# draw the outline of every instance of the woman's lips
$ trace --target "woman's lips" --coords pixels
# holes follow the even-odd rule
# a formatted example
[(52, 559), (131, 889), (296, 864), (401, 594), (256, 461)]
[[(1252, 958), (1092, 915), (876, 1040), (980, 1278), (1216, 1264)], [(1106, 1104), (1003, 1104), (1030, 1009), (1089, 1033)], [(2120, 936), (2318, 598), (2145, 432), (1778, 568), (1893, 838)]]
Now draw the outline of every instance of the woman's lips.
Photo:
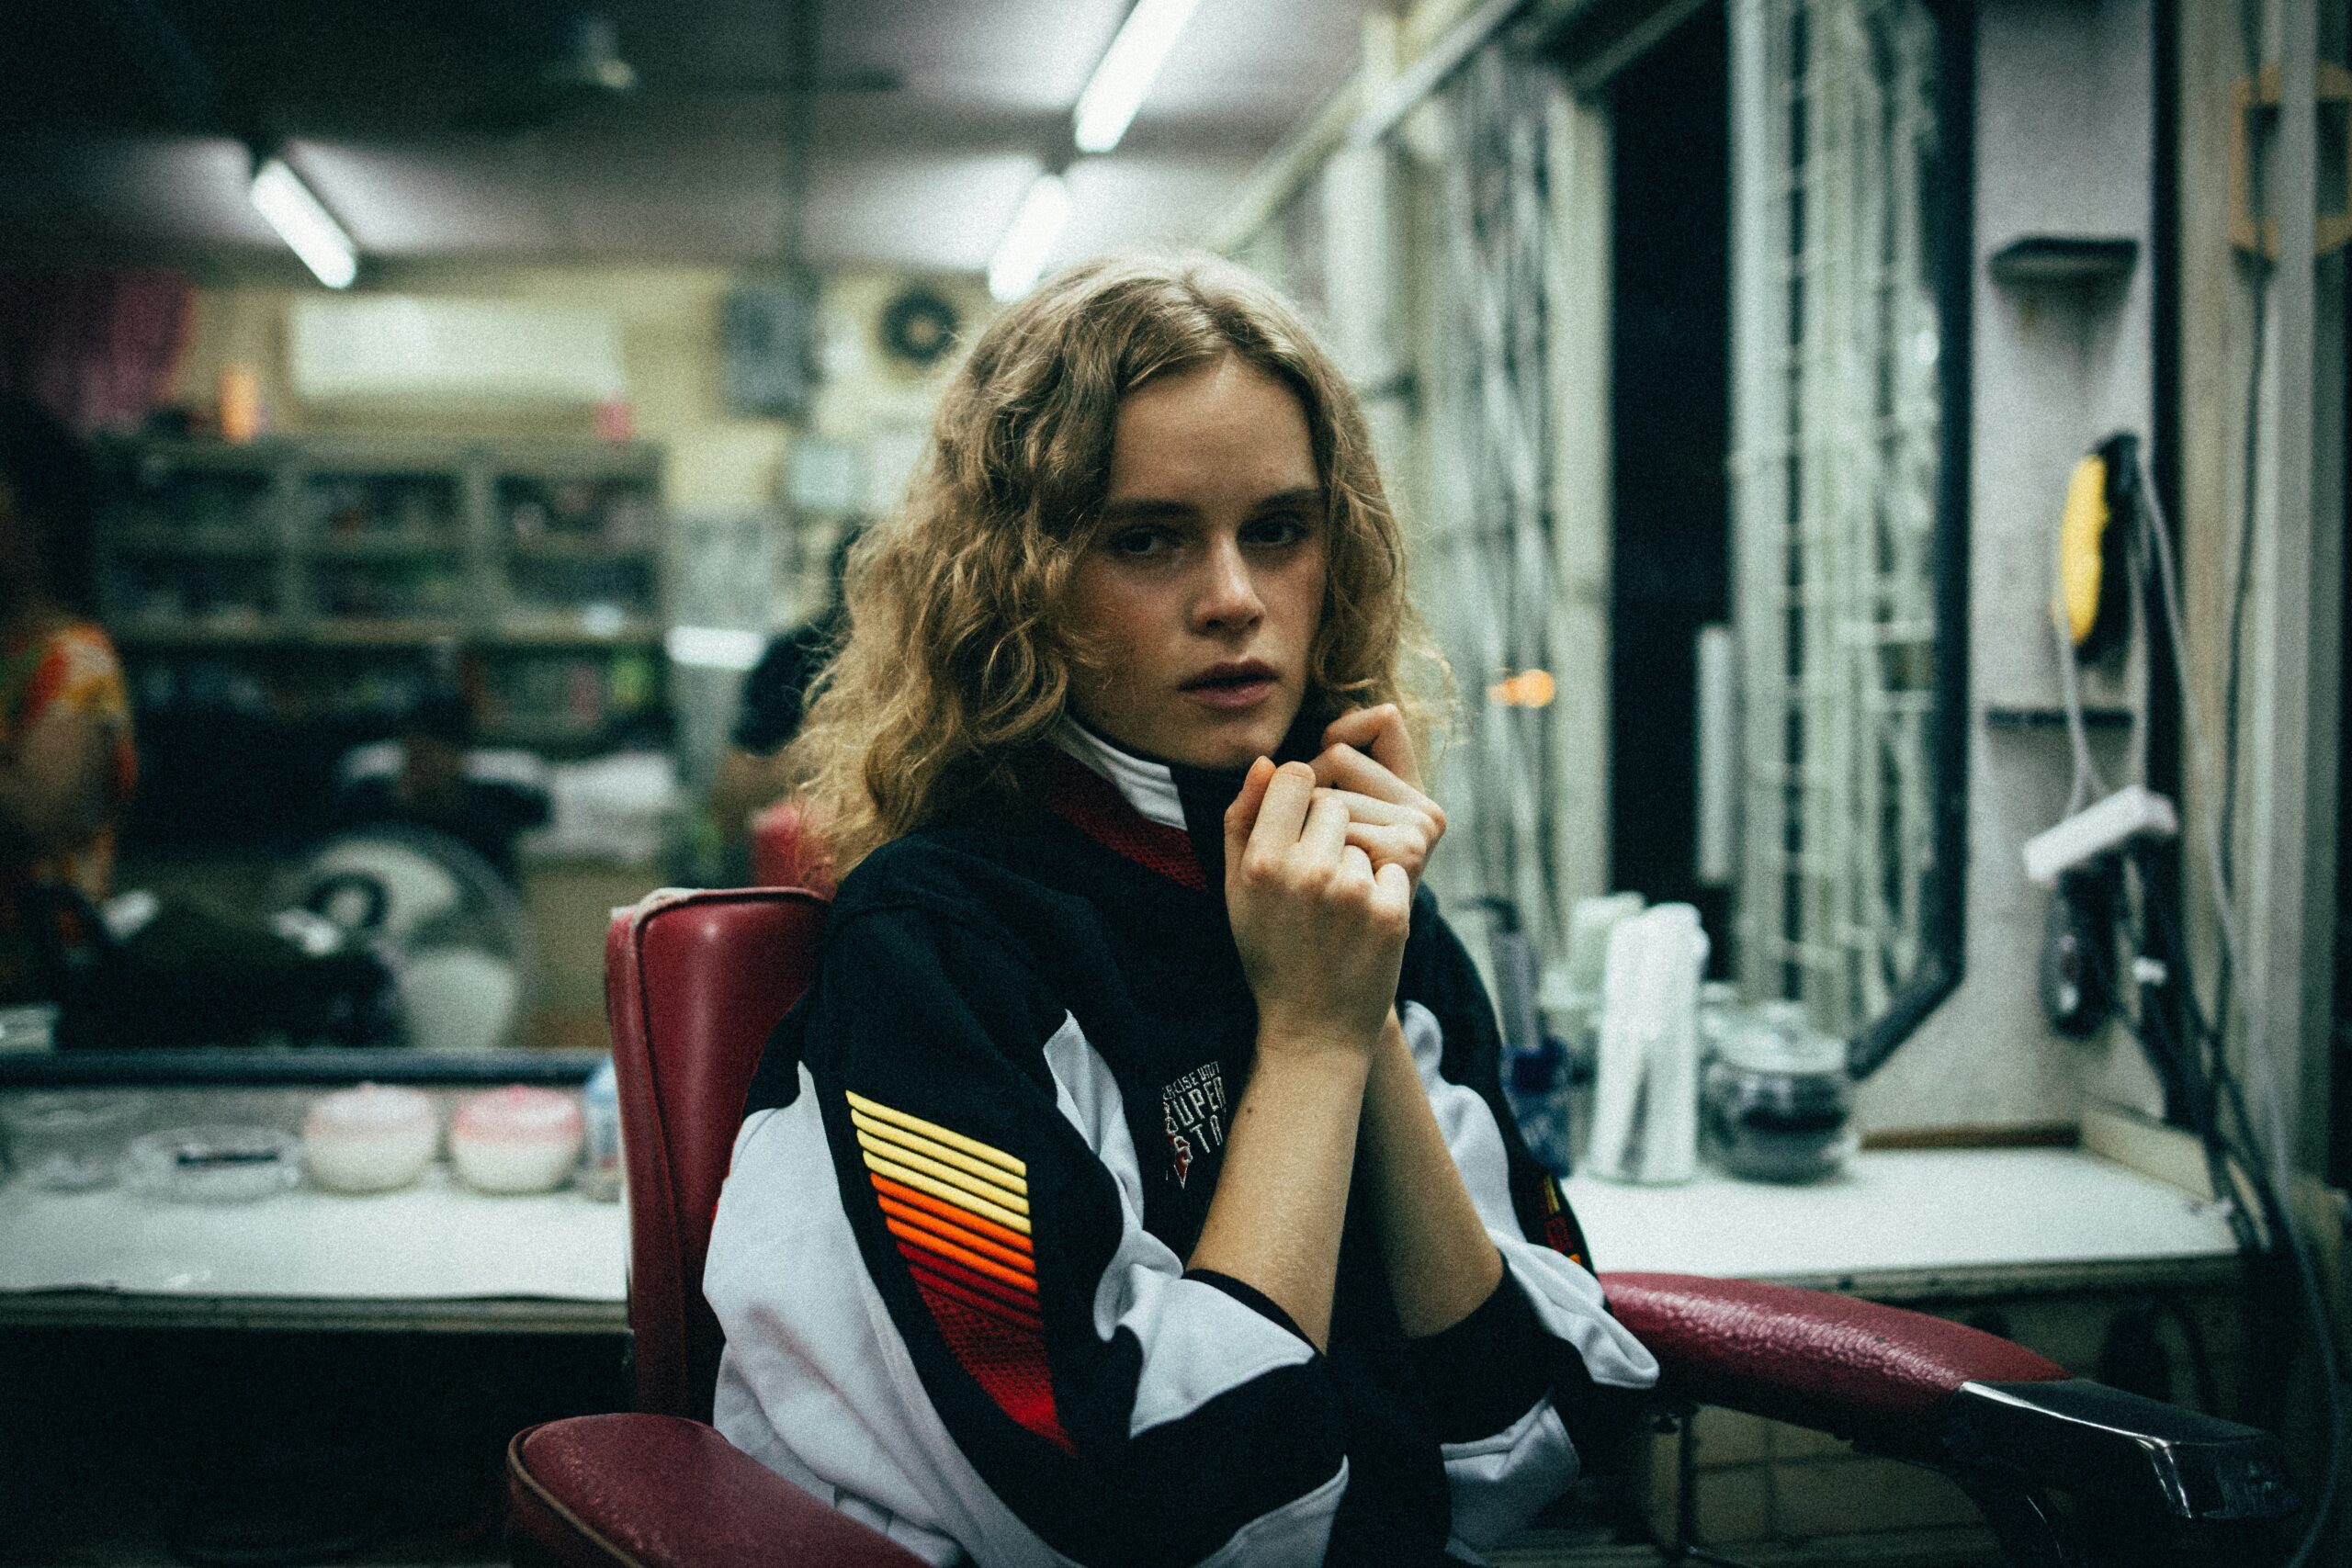
[(1276, 689), (1277, 682), (1272, 675), (1237, 681), (1189, 686), (1183, 689), (1185, 695), (1211, 708), (1225, 711), (1240, 710), (1254, 706), (1267, 698)]

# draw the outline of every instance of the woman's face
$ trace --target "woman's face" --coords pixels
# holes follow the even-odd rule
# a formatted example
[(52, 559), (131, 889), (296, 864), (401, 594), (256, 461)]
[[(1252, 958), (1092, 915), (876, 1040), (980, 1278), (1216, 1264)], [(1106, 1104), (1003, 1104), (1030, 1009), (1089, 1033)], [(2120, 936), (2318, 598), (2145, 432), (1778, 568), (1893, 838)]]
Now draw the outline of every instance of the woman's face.
[(1078, 718), (1115, 743), (1167, 761), (1205, 767), (1237, 768), (1275, 750), (1300, 708), (1325, 591), (1327, 511), (1304, 407), (1288, 387), (1230, 354), (1214, 363), (1149, 381), (1124, 398), (1117, 413), (1103, 526), (1079, 562), (1072, 581), (1069, 627), (1102, 662), (1076, 671), (1072, 700)]

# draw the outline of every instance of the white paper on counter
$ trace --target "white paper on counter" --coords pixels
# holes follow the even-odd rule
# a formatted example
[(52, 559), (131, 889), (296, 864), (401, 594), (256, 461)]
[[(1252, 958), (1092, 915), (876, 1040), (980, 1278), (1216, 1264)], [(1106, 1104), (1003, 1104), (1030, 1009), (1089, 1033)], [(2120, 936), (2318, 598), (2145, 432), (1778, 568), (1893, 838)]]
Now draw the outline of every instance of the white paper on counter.
[(1677, 1186), (1633, 1187), (1578, 1173), (1566, 1186), (1599, 1269), (1770, 1279), (2051, 1266), (2233, 1255), (2237, 1248), (2225, 1218), (2215, 1205), (2086, 1151), (2066, 1148), (1864, 1152), (1845, 1177), (1815, 1186), (1783, 1186), (1733, 1179), (1702, 1164), (1695, 1179)]
[(121, 1184), (88, 1192), (51, 1192), (12, 1179), (0, 1186), (0, 1292), (95, 1290), (169, 1295), (358, 1299), (529, 1298), (616, 1303), (625, 1300), (628, 1235), (625, 1204), (595, 1201), (573, 1190), (522, 1197), (489, 1197), (458, 1187), (438, 1164), (415, 1187), (384, 1195), (339, 1195), (305, 1187), (246, 1205), (195, 1205), (144, 1196)]

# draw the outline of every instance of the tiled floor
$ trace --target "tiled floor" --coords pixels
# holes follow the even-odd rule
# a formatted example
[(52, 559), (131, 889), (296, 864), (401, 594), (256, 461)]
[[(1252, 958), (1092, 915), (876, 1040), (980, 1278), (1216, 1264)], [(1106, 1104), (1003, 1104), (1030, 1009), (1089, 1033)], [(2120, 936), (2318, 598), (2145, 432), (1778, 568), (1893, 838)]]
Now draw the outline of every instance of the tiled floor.
[(202, 1559), (207, 1540), (218, 1563), (291, 1535), (316, 1544), (288, 1560), (392, 1568), (463, 1568), (505, 1561), (499, 1513), (504, 1438), (519, 1427), (557, 1415), (618, 1407), (625, 1396), (617, 1337), (280, 1335), (113, 1330), (0, 1334), (0, 1563), (9, 1568), (125, 1568)]
[[(316, 1550), (274, 1561), (349, 1564), (351, 1568), (485, 1568), (506, 1562), (500, 1509), (504, 1438), (533, 1420), (621, 1404), (626, 1393), (616, 1337), (169, 1333), (115, 1330), (0, 1333), (0, 1568), (167, 1568), (203, 1557), (184, 1550), (192, 1538), (251, 1547), (306, 1522)], [(1611, 1498), (1588, 1483), (1587, 1493), (1491, 1560), (1500, 1568), (1652, 1568), (1663, 1561), (1655, 1547), (1625, 1541), (1633, 1527), (1603, 1524)], [(1740, 1547), (1736, 1556), (1758, 1568), (1996, 1568), (1981, 1532), (1951, 1531), (1818, 1543), (1801, 1549)]]

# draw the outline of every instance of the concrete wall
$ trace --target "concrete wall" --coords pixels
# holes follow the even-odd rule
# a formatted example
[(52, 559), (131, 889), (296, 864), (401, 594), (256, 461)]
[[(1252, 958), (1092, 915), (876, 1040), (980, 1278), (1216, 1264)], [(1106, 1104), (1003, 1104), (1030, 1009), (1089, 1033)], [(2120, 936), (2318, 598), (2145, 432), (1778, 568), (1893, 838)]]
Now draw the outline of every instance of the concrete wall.
[[(1971, 714), (1965, 971), (1961, 987), (1863, 1088), (1860, 1109), (1865, 1128), (1989, 1127), (2072, 1122), (2088, 1091), (2142, 1110), (2162, 1110), (2154, 1080), (2128, 1038), (2068, 1042), (2044, 1024), (2035, 991), (2047, 897), (2026, 883), (2018, 853), (2025, 840), (2064, 816), (2072, 768), (2063, 728), (1996, 729), (1984, 722), (1987, 708), (2056, 709), (2060, 703), (2057, 657), (2047, 622), (2057, 523), (2072, 467), (2088, 447), (2119, 428), (2148, 434), (2152, 419), (2152, 21), (2147, 0), (2046, 5), (2034, 0), (1990, 0), (1978, 7), (1971, 431)], [(2036, 234), (2132, 238), (2140, 246), (2136, 265), (2115, 283), (2057, 289), (1996, 283), (1985, 264), (2016, 239)], [(2084, 700), (2113, 706), (2129, 700), (2131, 671), (2087, 671)], [(2120, 743), (2102, 738), (2097, 750), (2109, 784), (2120, 783)]]

